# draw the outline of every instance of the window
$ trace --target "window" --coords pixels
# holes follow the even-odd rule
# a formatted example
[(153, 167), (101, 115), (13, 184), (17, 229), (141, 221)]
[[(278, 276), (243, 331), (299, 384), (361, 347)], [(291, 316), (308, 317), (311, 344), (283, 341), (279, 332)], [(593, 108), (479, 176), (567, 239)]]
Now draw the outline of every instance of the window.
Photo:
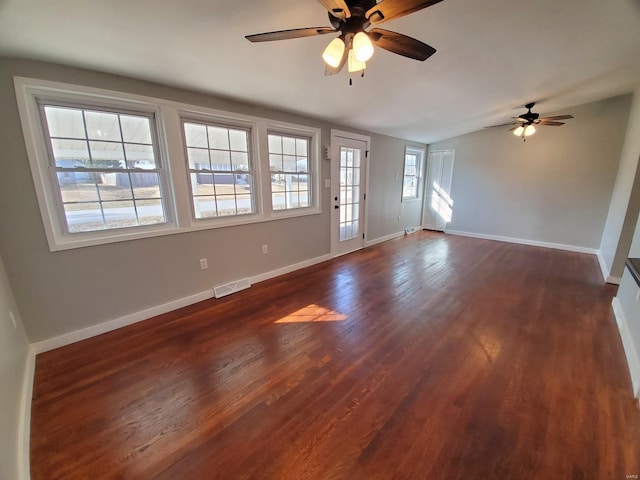
[(271, 177), (271, 202), (273, 210), (285, 210), (309, 207), (311, 203), (311, 190), (312, 180), (310, 170), (309, 150), (310, 138), (296, 137), (270, 133), (268, 137), (269, 157), (269, 169)]
[(34, 185), (50, 250), (54, 251), (156, 236), (281, 219), (320, 213), (320, 129), (139, 95), (34, 79), (15, 77), (16, 98)]
[(163, 199), (162, 174), (153, 135), (155, 128), (153, 115), (46, 103), (41, 103), (40, 108), (49, 150), (50, 168), (54, 184), (64, 217), (65, 230), (72, 234), (83, 232), (168, 223)]
[(405, 156), (403, 182), (402, 197), (403, 200), (416, 199), (420, 197), (420, 182), (422, 175), (422, 161), (423, 151), (406, 147)]
[(194, 215), (196, 219), (249, 214), (255, 213), (254, 182), (255, 175), (252, 166), (249, 147), (249, 130), (183, 121), (183, 128), (187, 155)]

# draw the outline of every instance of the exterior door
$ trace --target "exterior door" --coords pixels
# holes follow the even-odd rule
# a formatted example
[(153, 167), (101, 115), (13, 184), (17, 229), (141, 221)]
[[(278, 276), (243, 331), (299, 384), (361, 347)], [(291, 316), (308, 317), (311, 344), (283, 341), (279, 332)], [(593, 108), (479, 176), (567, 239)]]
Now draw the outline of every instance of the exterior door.
[(428, 159), (428, 169), (426, 189), (426, 203), (424, 211), (423, 228), (434, 230), (444, 231), (452, 218), (453, 210), (453, 201), (450, 195), (452, 180), (455, 150), (430, 151)]
[(332, 253), (334, 257), (363, 248), (365, 244), (365, 203), (367, 155), (367, 149), (368, 143), (366, 138), (349, 138), (334, 134), (332, 140)]

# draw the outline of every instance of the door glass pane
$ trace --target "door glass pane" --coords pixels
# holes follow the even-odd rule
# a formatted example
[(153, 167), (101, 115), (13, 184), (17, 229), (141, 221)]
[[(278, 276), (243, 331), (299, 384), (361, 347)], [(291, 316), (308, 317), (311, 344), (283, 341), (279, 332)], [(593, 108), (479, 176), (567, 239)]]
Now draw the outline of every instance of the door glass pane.
[(360, 200), (359, 192), (360, 170), (360, 160), (361, 150), (348, 147), (341, 147), (340, 158), (340, 228), (339, 239), (341, 242), (359, 237), (360, 233), (359, 228)]

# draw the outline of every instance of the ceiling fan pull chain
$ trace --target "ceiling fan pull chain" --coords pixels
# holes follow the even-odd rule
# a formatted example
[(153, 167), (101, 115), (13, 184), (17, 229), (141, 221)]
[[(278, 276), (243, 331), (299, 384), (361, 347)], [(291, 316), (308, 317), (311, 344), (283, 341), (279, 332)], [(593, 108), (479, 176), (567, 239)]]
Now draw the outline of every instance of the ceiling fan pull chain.
[(352, 84), (352, 79), (350, 76), (349, 81), (349, 86), (352, 86), (353, 82)]

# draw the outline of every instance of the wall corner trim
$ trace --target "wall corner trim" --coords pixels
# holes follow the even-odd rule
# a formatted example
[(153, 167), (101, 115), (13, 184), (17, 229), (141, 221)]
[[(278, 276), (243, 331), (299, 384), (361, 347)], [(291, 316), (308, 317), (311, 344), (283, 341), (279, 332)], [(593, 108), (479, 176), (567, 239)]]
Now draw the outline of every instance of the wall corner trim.
[(35, 373), (35, 361), (36, 355), (33, 348), (29, 345), (27, 354), (23, 379), (22, 396), (19, 414), (19, 429), (17, 443), (18, 441), (18, 470), (19, 480), (31, 480), (30, 469), (30, 437), (31, 411), (33, 392)]
[(559, 250), (596, 255), (598, 254), (598, 249), (562, 244), (510, 237), (485, 234), (453, 230), (446, 229), (444, 233), (448, 234), (497, 241), (532, 246), (555, 249)]
[(640, 360), (634, 346), (630, 330), (629, 329), (627, 320), (625, 316), (621, 305), (617, 297), (614, 297), (612, 303), (614, 314), (624, 349), (625, 354), (631, 378), (633, 393), (636, 398), (640, 399)]
[(606, 263), (601, 250), (598, 250), (596, 256), (597, 254), (598, 263), (600, 267), (602, 273), (603, 279), (607, 282), (609, 277), (610, 269)]

